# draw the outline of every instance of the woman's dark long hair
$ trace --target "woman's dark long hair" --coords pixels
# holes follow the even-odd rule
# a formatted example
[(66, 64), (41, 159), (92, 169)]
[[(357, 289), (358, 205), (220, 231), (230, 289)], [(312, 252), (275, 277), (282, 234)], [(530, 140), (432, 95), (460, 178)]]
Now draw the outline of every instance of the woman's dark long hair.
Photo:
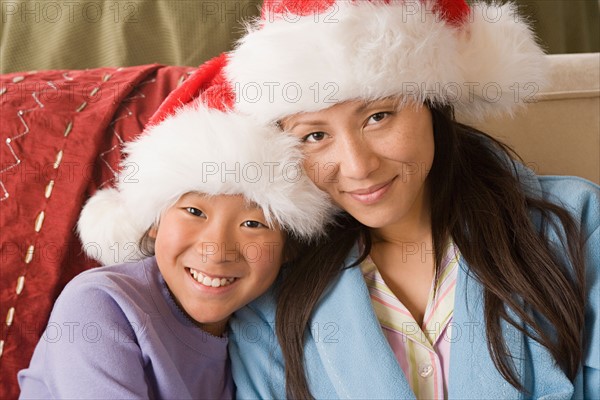
[[(585, 296), (583, 244), (578, 225), (565, 209), (551, 202), (529, 196), (523, 188), (516, 171), (515, 155), (510, 148), (485, 134), (455, 121), (451, 107), (431, 106), (434, 129), (435, 154), (427, 183), (435, 194), (431, 199), (432, 233), (437, 278), (444, 245), (451, 237), (469, 267), (471, 272), (483, 285), (486, 335), (489, 350), (497, 369), (510, 384), (522, 391), (526, 391), (514, 368), (514, 364), (502, 334), (501, 322), (505, 321), (546, 347), (569, 378), (574, 379), (582, 358)], [(312, 398), (306, 379), (303, 346), (305, 334), (314, 308), (326, 289), (338, 276), (343, 268), (353, 267), (343, 264), (349, 251), (359, 241), (365, 246), (357, 265), (369, 254), (371, 241), (368, 229), (347, 214), (342, 214), (329, 229), (327, 238), (307, 254), (285, 274), (278, 289), (278, 304), (276, 316), (276, 331), (285, 362), (286, 390), (288, 398)], [(548, 228), (564, 231), (563, 241), (558, 248), (548, 241)], [(570, 265), (564, 265), (557, 253), (566, 253)], [(537, 217), (541, 222), (541, 232), (531, 221)], [(525, 328), (512, 315), (523, 321)]]

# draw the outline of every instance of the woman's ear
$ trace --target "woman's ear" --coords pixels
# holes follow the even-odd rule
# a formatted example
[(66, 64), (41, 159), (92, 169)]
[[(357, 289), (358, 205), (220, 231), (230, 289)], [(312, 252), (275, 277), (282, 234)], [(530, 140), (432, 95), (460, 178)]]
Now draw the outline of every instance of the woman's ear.
[(158, 230), (157, 225), (155, 224), (153, 224), (151, 228), (148, 231), (148, 236), (153, 239), (156, 239), (157, 234)]

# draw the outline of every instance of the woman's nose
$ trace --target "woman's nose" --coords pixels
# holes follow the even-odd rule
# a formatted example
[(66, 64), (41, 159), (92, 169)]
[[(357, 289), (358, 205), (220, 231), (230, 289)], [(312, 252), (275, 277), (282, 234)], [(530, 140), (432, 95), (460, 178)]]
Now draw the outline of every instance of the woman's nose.
[(370, 144), (360, 138), (349, 135), (341, 141), (338, 152), (339, 174), (346, 178), (360, 180), (368, 178), (374, 171), (378, 169), (380, 165), (379, 156), (372, 148)]

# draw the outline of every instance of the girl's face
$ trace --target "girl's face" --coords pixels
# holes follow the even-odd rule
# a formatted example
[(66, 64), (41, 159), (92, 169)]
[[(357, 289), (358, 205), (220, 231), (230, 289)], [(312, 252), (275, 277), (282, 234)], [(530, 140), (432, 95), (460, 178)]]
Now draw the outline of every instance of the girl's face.
[(161, 215), (159, 227), (150, 231), (150, 236), (155, 238), (155, 254), (160, 271), (175, 298), (188, 315), (199, 323), (204, 330), (216, 336), (222, 335), (226, 323), (231, 314), (264, 293), (274, 281), (281, 267), (284, 241), (284, 233), (279, 229), (270, 229), (260, 208), (247, 204), (242, 196), (230, 195), (205, 196), (197, 193), (189, 193), (184, 195), (171, 207)]
[(390, 98), (370, 102), (354, 101), (337, 104), (327, 109), (316, 112), (297, 114), (282, 121), (282, 127), (295, 136), (302, 139), (306, 171), (319, 188), (327, 192), (338, 205), (363, 224), (371, 228), (384, 228), (411, 218), (418, 218), (428, 211), (428, 194), (425, 189), (425, 180), (433, 163), (434, 151), (433, 127), (431, 113), (426, 106), (417, 107), (410, 104), (399, 110), (395, 99)]

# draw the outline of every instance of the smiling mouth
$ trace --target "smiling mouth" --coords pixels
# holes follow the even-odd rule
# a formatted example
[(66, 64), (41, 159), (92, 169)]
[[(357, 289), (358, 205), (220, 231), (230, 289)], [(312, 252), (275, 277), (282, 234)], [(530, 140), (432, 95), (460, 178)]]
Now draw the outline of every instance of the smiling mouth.
[(193, 279), (194, 279), (199, 283), (205, 286), (215, 288), (227, 286), (233, 283), (237, 278), (217, 277), (210, 277), (205, 275), (199, 271), (191, 268), (186, 268)]
[(370, 204), (375, 203), (381, 199), (386, 193), (390, 187), (392, 183), (397, 178), (395, 177), (387, 182), (383, 184), (377, 185), (367, 189), (357, 190), (346, 193), (356, 200), (362, 203), (366, 204)]

